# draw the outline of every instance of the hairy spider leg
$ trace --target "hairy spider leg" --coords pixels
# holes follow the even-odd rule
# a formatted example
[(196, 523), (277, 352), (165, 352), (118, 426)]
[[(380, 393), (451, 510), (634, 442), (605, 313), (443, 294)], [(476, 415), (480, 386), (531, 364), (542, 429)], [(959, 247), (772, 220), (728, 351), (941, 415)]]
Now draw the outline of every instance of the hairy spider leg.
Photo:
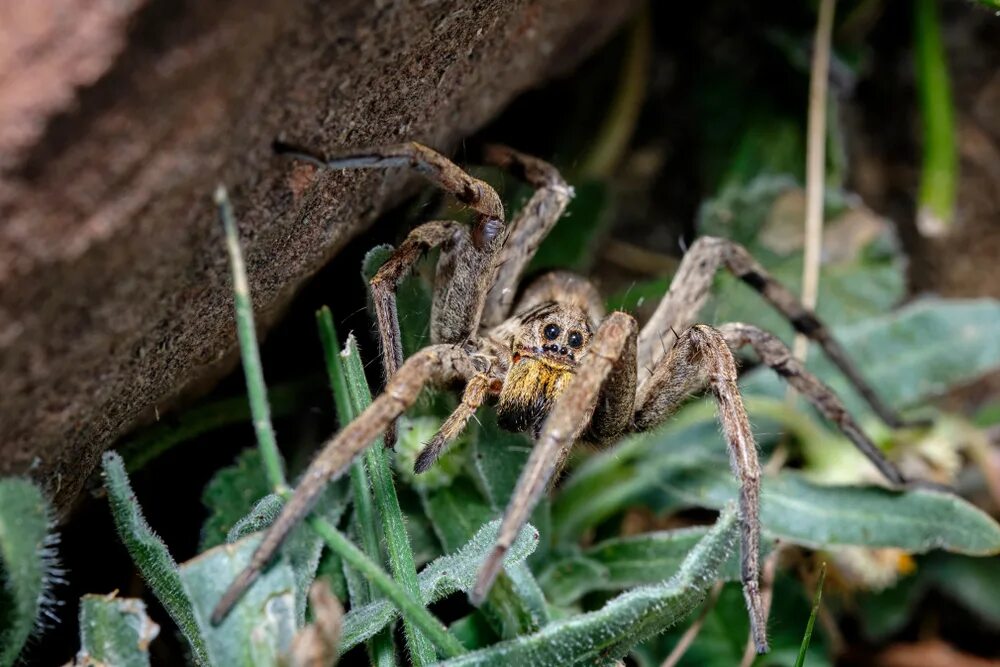
[(745, 346), (751, 346), (762, 362), (771, 368), (816, 407), (819, 412), (839, 429), (875, 466), (888, 481), (899, 486), (906, 484), (906, 480), (896, 466), (886, 459), (878, 448), (864, 432), (848, 411), (834, 391), (805, 369), (802, 363), (796, 359), (786, 345), (774, 335), (757, 327), (742, 323), (728, 323), (718, 327), (733, 352)]
[(484, 373), (480, 373), (469, 380), (464, 389), (461, 402), (446, 420), (428, 443), (422, 448), (415, 461), (414, 472), (418, 474), (427, 471), (440, 456), (448, 445), (463, 432), (468, 422), (487, 398), (490, 385), (490, 377)]
[(755, 290), (791, 323), (795, 329), (817, 343), (885, 423), (892, 427), (901, 427), (907, 424), (896, 412), (886, 405), (857, 369), (845, 351), (814, 312), (804, 306), (793, 293), (772, 277), (741, 245), (725, 239), (713, 237), (700, 237), (692, 245), (684, 257), (667, 293), (639, 336), (639, 369), (651, 369), (676, 340), (676, 332), (683, 330), (697, 321), (698, 314), (707, 298), (715, 273), (721, 268), (725, 268)]
[(509, 171), (535, 188), (535, 192), (519, 211), (510, 226), (511, 230), (500, 255), (494, 280), (489, 290), (482, 320), (484, 327), (493, 327), (500, 324), (511, 315), (522, 273), (535, 254), (542, 241), (549, 233), (562, 215), (573, 195), (573, 190), (565, 181), (554, 166), (542, 160), (499, 145), (488, 145), (484, 152), (484, 161)]
[[(415, 141), (396, 145), (347, 153), (324, 159), (284, 144), (275, 143), (276, 151), (331, 169), (380, 169), (403, 167), (412, 169), (474, 211), (477, 218), (471, 233), (463, 226), (453, 222), (431, 222), (414, 229), (371, 281), (371, 286), (382, 353), (382, 363), (386, 383), (404, 361), (395, 294), (399, 284), (421, 257), (431, 248), (441, 246), (442, 251), (438, 261), (431, 317), (431, 343), (459, 343), (478, 333), (486, 298), (506, 236), (503, 207), (498, 194), (489, 184), (471, 176), (443, 155)], [(395, 441), (395, 424), (386, 432), (386, 445), (392, 447)]]
[(354, 460), (406, 410), (412, 406), (425, 386), (446, 386), (456, 381), (467, 380), (477, 374), (469, 354), (460, 347), (444, 344), (425, 348), (406, 361), (384, 390), (362, 414), (343, 428), (327, 443), (302, 476), (291, 499), (287, 502), (255, 551), (248, 566), (240, 573), (221, 598), (211, 616), (212, 623), (217, 625), (223, 620), (273, 557), (291, 530), (306, 517), (328, 483), (344, 474)]
[(760, 533), (759, 513), (760, 471), (756, 445), (737, 383), (737, 371), (732, 352), (720, 331), (706, 325), (696, 325), (682, 332), (666, 357), (661, 359), (639, 392), (634, 422), (637, 430), (646, 430), (659, 424), (675, 411), (686, 397), (708, 385), (716, 399), (719, 419), (728, 445), (733, 472), (739, 481), (740, 491), (739, 504), (741, 523), (741, 578), (755, 646), (759, 653), (767, 652), (766, 616), (760, 594), (759, 575)]

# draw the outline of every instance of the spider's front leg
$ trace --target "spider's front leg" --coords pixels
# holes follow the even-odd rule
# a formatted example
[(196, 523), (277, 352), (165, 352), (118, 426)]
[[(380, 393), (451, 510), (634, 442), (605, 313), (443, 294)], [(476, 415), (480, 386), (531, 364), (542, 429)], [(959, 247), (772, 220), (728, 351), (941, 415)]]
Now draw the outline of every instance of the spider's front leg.
[(484, 157), (486, 162), (514, 173), (536, 189), (529, 201), (524, 204), (511, 224), (511, 230), (498, 260), (495, 278), (489, 290), (483, 316), (483, 326), (496, 327), (510, 315), (522, 273), (535, 254), (539, 246), (560, 218), (573, 195), (573, 190), (566, 182), (555, 167), (545, 161), (524, 154), (505, 146), (491, 145), (485, 148)]
[(750, 618), (751, 632), (758, 653), (767, 653), (766, 618), (759, 588), (760, 525), (759, 520), (760, 470), (755, 441), (737, 384), (737, 371), (733, 355), (723, 335), (711, 326), (697, 325), (682, 332), (668, 354), (653, 370), (651, 375), (640, 387), (637, 398), (634, 425), (637, 430), (646, 430), (659, 424), (675, 411), (688, 396), (708, 385), (716, 399), (719, 419), (728, 445), (733, 470), (740, 482), (741, 550), (741, 575), (744, 594)]
[(450, 345), (437, 345), (425, 348), (407, 360), (384, 390), (366, 410), (328, 442), (303, 475), (290, 500), (286, 503), (278, 517), (270, 527), (252, 557), (250, 563), (229, 587), (214, 610), (211, 619), (213, 624), (220, 623), (273, 557), (291, 530), (307, 516), (328, 482), (341, 476), (358, 456), (404, 412), (413, 405), (424, 387), (429, 385), (446, 386), (456, 381), (467, 380), (478, 374), (473, 359), (463, 348)]
[[(382, 169), (400, 167), (411, 168), (476, 212), (476, 220), (471, 231), (457, 222), (439, 221), (423, 224), (412, 231), (370, 281), (382, 354), (384, 376), (387, 383), (403, 362), (402, 341), (396, 304), (396, 289), (424, 253), (436, 246), (442, 249), (437, 268), (431, 318), (431, 343), (460, 343), (478, 332), (487, 297), (497, 265), (497, 258), (506, 238), (503, 206), (497, 193), (489, 184), (471, 176), (443, 155), (416, 142), (352, 152), (325, 159), (283, 144), (274, 145), (277, 151), (327, 169)], [(395, 438), (394, 426), (390, 426), (386, 439), (387, 446), (393, 446)]]
[(599, 429), (606, 434), (623, 430), (630, 420), (634, 399), (637, 324), (632, 316), (621, 312), (614, 312), (604, 320), (594, 337), (586, 354), (581, 359), (574, 376), (558, 398), (543, 424), (537, 441), (519, 478), (503, 517), (494, 547), (479, 571), (476, 583), (470, 594), (471, 603), (478, 605), (485, 599), (502, 566), (503, 559), (545, 491), (550, 480), (571, 447), (598, 417), (595, 413), (599, 400), (602, 404)]

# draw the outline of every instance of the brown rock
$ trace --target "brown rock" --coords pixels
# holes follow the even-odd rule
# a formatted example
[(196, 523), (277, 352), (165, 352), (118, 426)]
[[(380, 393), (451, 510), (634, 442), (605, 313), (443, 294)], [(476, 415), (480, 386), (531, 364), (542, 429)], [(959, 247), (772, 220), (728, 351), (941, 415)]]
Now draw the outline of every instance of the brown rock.
[(210, 200), (215, 183), (227, 182), (238, 214), (258, 318), (266, 328), (300, 285), (387, 206), (407, 180), (403, 174), (305, 172), (271, 155), (270, 143), (278, 137), (326, 150), (417, 140), (446, 150), (495, 115), (516, 93), (571, 66), (612, 32), (634, 4), (583, 0), (408, 1), (378, 0), (301, 1), (36, 0), (3, 4), (0, 15), (0, 474), (28, 472), (46, 483), (60, 509), (68, 507), (105, 448), (121, 434), (198, 383), (216, 377), (234, 362), (235, 334), (224, 245)]

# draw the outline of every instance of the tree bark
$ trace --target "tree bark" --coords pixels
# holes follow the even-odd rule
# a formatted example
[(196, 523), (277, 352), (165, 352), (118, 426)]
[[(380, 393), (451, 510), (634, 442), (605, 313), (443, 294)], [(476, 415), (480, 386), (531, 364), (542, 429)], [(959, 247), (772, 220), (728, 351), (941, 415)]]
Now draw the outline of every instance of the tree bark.
[(210, 194), (218, 181), (228, 184), (237, 213), (259, 323), (267, 328), (302, 283), (389, 205), (407, 179), (402, 173), (315, 173), (272, 156), (270, 145), (277, 137), (327, 151), (415, 140), (446, 150), (492, 117), (517, 93), (575, 64), (619, 25), (635, 4), (585, 0), (450, 1), (280, 0), (33, 0), (0, 7), (0, 401), (0, 474), (28, 473), (45, 484), (61, 512), (69, 506), (106, 447), (139, 422), (232, 367), (236, 342), (228, 265)]

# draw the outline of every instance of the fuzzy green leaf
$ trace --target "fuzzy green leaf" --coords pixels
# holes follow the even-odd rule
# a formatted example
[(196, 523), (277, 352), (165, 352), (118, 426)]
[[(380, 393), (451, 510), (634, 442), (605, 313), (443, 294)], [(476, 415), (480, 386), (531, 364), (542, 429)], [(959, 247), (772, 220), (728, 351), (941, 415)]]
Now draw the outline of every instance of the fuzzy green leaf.
[(203, 665), (211, 665), (201, 629), (196, 618), (192, 603), (185, 590), (175, 563), (166, 546), (152, 530), (143, 516), (137, 499), (131, 489), (122, 458), (116, 452), (108, 451), (102, 458), (103, 474), (111, 511), (118, 534), (146, 583), (174, 621), (190, 645), (196, 661)]
[(86, 595), (81, 598), (79, 619), (81, 648), (76, 658), (76, 665), (111, 665), (123, 667), (144, 667), (150, 664), (149, 643), (159, 635), (160, 627), (147, 616), (145, 603), (139, 599), (119, 598), (112, 594), (107, 596), (97, 595)]
[[(485, 603), (480, 609), (487, 618), (494, 630), (503, 637), (511, 637), (535, 631), (549, 620), (544, 598), (538, 585), (526, 564), (520, 563), (509, 567), (499, 575)], [(460, 478), (447, 487), (424, 493), (422, 497), (426, 514), (431, 519), (434, 529), (446, 552), (452, 552), (459, 549), (500, 511), (491, 508), (468, 479)]]
[[(237, 458), (235, 463), (216, 472), (202, 493), (202, 503), (209, 511), (209, 518), (203, 523), (199, 551), (205, 551), (226, 541), (228, 535), (240, 521), (245, 520), (250, 509), (271, 492), (271, 488), (264, 473), (259, 450), (255, 446), (242, 451)], [(252, 532), (258, 529), (245, 531)]]
[[(322, 538), (310, 527), (300, 526), (294, 530), (281, 549), (295, 574), (296, 619), (297, 628), (304, 626), (308, 591), (317, 574), (323, 543)], [(260, 500), (248, 515), (239, 520), (226, 537), (226, 543), (232, 544), (252, 533), (264, 530), (280, 515), (284, 502), (277, 494), (269, 494)], [(322, 517), (332, 525), (336, 525), (347, 507), (345, 485), (339, 481), (328, 485), (313, 511), (313, 515)]]
[[(900, 492), (871, 487), (816, 485), (791, 470), (763, 480), (761, 498), (761, 521), (764, 528), (774, 536), (790, 542), (815, 548), (843, 545), (878, 547), (897, 547), (915, 554), (938, 549), (973, 555), (1000, 554), (1000, 525), (989, 516), (960, 497), (948, 493), (921, 489)], [(695, 506), (720, 508), (737, 496), (738, 488), (725, 460), (713, 457), (694, 463), (679, 461), (663, 461), (660, 479), (655, 483), (667, 493)]]
[(676, 574), (666, 582), (636, 589), (612, 599), (599, 610), (551, 623), (532, 635), (516, 638), (444, 663), (453, 667), (464, 665), (503, 665), (518, 664), (566, 666), (612, 659), (623, 656), (633, 645), (657, 634), (683, 618), (701, 603), (708, 589), (735, 547), (738, 533), (738, 522), (735, 511), (730, 509), (722, 514), (714, 527), (687, 556)]
[[(418, 576), (421, 599), (424, 604), (430, 604), (454, 592), (469, 590), (473, 585), (479, 567), (492, 548), (499, 526), (499, 519), (482, 527), (469, 542), (455, 553), (436, 559), (421, 571)], [(342, 637), (342, 652), (347, 650), (377, 633), (399, 615), (397, 609), (386, 600), (380, 599), (365, 606), (351, 611), (345, 618)], [(505, 564), (508, 568), (520, 562), (530, 554), (538, 540), (538, 532), (529, 524), (521, 532), (505, 558)]]
[(231, 544), (253, 533), (264, 530), (272, 524), (278, 517), (284, 504), (284, 500), (276, 494), (271, 493), (260, 499), (245, 516), (236, 521), (227, 534), (224, 542)]
[(15, 662), (22, 648), (37, 625), (40, 617), (52, 602), (49, 588), (61, 578), (61, 571), (57, 566), (55, 554), (56, 539), (50, 532), (51, 523), (48, 505), (40, 489), (26, 479), (9, 478), (0, 480), (0, 666), (7, 667)]
[(252, 666), (278, 665), (278, 657), (288, 649), (297, 627), (295, 605), (296, 577), (292, 567), (284, 556), (266, 570), (220, 625), (214, 627), (208, 619), (229, 583), (248, 565), (251, 557), (262, 536), (254, 535), (235, 543), (216, 547), (183, 564), (179, 572), (184, 588), (192, 601), (206, 640), (207, 649), (213, 665)]
[[(555, 605), (568, 606), (586, 594), (595, 591), (617, 591), (664, 580), (678, 570), (685, 557), (710, 530), (706, 526), (653, 532), (627, 537), (613, 538), (584, 549), (581, 553), (551, 562), (538, 578), (547, 598)], [(728, 581), (740, 581), (740, 570), (738, 558), (735, 552), (719, 573), (719, 578)], [(763, 552), (768, 550), (765, 543)]]

